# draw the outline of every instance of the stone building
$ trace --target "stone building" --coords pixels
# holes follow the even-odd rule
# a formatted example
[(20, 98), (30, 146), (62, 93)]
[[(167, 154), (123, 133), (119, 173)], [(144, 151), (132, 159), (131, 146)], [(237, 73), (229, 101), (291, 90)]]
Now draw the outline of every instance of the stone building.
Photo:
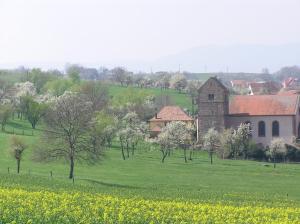
[(300, 138), (300, 114), (299, 96), (295, 94), (291, 95), (259, 95), (253, 96), (241, 95), (229, 97), (229, 94), (227, 90), (217, 78), (211, 78), (199, 89), (198, 104), (198, 137), (201, 137), (211, 127), (215, 127), (218, 131), (222, 131), (225, 128), (236, 128), (242, 123), (250, 123), (252, 134), (252, 138), (256, 143), (260, 143), (264, 145), (269, 145), (272, 139), (276, 137), (281, 137), (288, 143), (292, 143), (294, 137)]
[(226, 119), (229, 113), (229, 90), (216, 78), (214, 77), (209, 79), (199, 88), (198, 93), (198, 97), (197, 101), (198, 107), (198, 123), (197, 127), (198, 133), (198, 137), (206, 133), (209, 128), (212, 127), (216, 128), (218, 131), (222, 131), (227, 125), (226, 123)]

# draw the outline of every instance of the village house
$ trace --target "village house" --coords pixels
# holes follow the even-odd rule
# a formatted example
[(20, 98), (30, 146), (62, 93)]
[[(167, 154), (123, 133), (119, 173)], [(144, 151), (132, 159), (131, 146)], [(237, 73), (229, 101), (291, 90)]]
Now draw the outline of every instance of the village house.
[(297, 79), (299, 78), (290, 77), (286, 78), (285, 80), (283, 80), (282, 84), (283, 88), (296, 88), (300, 86), (300, 80)]
[(281, 83), (280, 83), (273, 81), (264, 81), (260, 82), (253, 82), (249, 83), (248, 87), (249, 89), (249, 95), (263, 95), (268, 94), (273, 95), (278, 93), (282, 87)]
[(248, 88), (249, 84), (249, 81), (243, 80), (232, 80), (231, 82), (230, 80), (231, 86), (232, 88), (237, 89), (244, 89)]
[(194, 123), (194, 119), (186, 114), (180, 107), (176, 106), (165, 106), (156, 114), (153, 118), (149, 120), (150, 134), (153, 137), (157, 136), (161, 131), (163, 127), (165, 127), (169, 122), (176, 121), (182, 121), (187, 123), (192, 124)]
[(300, 132), (299, 97), (297, 94), (283, 95), (241, 95), (229, 97), (229, 90), (216, 78), (214, 77), (207, 80), (207, 82), (202, 85), (198, 92), (198, 116), (197, 127), (198, 137), (200, 137), (212, 127), (216, 128), (220, 132), (227, 128), (236, 128), (242, 123), (249, 123), (252, 131), (251, 137), (256, 143), (260, 143), (265, 146), (269, 145), (272, 139), (276, 137), (281, 137), (288, 143), (292, 143), (294, 137), (300, 137)]

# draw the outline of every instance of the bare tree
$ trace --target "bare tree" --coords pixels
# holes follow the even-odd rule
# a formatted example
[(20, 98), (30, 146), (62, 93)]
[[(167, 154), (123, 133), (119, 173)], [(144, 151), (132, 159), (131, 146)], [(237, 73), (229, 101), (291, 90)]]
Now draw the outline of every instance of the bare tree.
[(41, 160), (47, 160), (55, 158), (65, 158), (70, 164), (69, 178), (72, 179), (74, 176), (74, 168), (76, 160), (83, 160), (89, 162), (94, 162), (100, 159), (102, 149), (101, 145), (93, 144), (93, 136), (90, 131), (91, 127), (91, 121), (93, 114), (92, 103), (86, 101), (86, 98), (78, 94), (66, 93), (58, 98), (56, 103), (51, 108), (47, 114), (45, 120), (47, 127), (47, 131), (45, 131), (43, 139), (47, 144), (44, 144), (35, 151), (36, 159)]
[(115, 82), (119, 82), (121, 85), (122, 87), (125, 84), (127, 75), (127, 71), (124, 68), (120, 67), (115, 67), (115, 68), (111, 70), (112, 74), (112, 77)]
[(17, 163), (17, 173), (21, 172), (20, 171), (20, 165), (22, 157), (23, 152), (24, 152), (27, 147), (27, 146), (24, 141), (20, 138), (14, 135), (13, 135), (10, 140), (11, 147), (10, 152), (10, 154), (16, 159)]
[(88, 81), (90, 82), (85, 82), (81, 84), (80, 89), (80, 93), (84, 94), (87, 100), (88, 101), (92, 102), (92, 109), (100, 111), (101, 110), (107, 105), (109, 97), (108, 94), (108, 88), (99, 82), (93, 81)]

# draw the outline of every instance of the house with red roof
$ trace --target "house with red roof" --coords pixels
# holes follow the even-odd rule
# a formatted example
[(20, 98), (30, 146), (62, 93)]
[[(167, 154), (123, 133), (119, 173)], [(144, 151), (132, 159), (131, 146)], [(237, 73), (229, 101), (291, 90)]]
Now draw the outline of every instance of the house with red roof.
[(232, 80), (230, 81), (232, 88), (237, 89), (243, 89), (248, 88), (249, 82), (250, 81), (242, 80)]
[(249, 83), (249, 95), (260, 95), (271, 94), (269, 95), (277, 94), (280, 90), (282, 87), (281, 83), (276, 82), (272, 81), (264, 81), (262, 82), (253, 82)]
[(265, 145), (269, 145), (272, 139), (276, 137), (283, 138), (288, 143), (292, 143), (294, 136), (299, 137), (300, 133), (299, 96), (296, 94), (292, 95), (267, 95), (245, 96), (236, 96), (232, 97), (229, 103), (229, 113), (227, 117), (228, 127), (236, 127), (243, 123), (250, 123), (252, 134), (252, 139), (256, 142)]
[(283, 88), (292, 88), (299, 87), (300, 84), (298, 78), (290, 77), (289, 77), (282, 81)]
[(152, 137), (156, 136), (161, 132), (162, 128), (166, 126), (169, 122), (177, 121), (181, 121), (192, 124), (194, 123), (194, 119), (185, 113), (180, 107), (176, 106), (165, 106), (151, 119), (149, 121), (150, 133)]
[(292, 143), (294, 137), (300, 138), (300, 115), (299, 94), (257, 95), (245, 95), (229, 96), (229, 92), (223, 84), (215, 77), (214, 77), (207, 80), (198, 91), (198, 116), (197, 123), (198, 137), (200, 137), (207, 132), (209, 128), (213, 127), (220, 132), (227, 128), (236, 128), (242, 123), (249, 123), (252, 131), (252, 138), (256, 143), (260, 143), (265, 146), (269, 145), (273, 138), (281, 137), (288, 143)]

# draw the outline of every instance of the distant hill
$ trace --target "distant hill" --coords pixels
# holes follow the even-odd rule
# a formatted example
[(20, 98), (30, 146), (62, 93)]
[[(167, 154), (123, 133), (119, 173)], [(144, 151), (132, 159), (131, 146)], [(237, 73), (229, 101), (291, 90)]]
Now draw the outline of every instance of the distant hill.
[(215, 73), (224, 72), (238, 72), (259, 73), (264, 68), (268, 68), (271, 72), (275, 72), (284, 66), (300, 65), (300, 44), (286, 44), (284, 45), (243, 45), (221, 46), (211, 46), (197, 47), (186, 50), (173, 55), (163, 57), (151, 63), (158, 69), (163, 70), (178, 70), (179, 66), (184, 70), (192, 72), (202, 72), (206, 73), (217, 72)]

